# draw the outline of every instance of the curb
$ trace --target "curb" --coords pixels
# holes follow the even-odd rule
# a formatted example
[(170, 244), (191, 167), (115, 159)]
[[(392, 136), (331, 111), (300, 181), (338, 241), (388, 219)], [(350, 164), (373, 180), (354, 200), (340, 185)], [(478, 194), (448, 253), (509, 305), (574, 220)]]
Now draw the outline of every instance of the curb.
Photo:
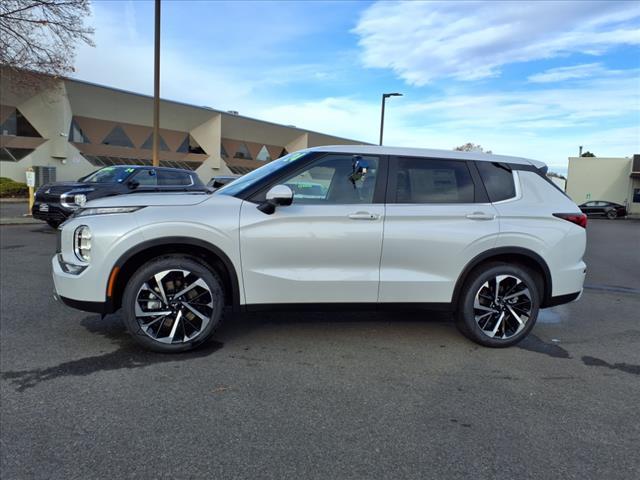
[(45, 224), (45, 222), (29, 217), (6, 217), (4, 218), (0, 218), (0, 225), (18, 225), (39, 224)]

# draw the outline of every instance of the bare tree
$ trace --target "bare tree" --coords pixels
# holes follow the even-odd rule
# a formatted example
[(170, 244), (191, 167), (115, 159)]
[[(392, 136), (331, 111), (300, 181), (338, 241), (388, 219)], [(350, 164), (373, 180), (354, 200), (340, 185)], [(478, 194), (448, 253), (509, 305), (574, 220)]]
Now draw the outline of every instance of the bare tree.
[(469, 142), (465, 144), (454, 148), (453, 150), (455, 151), (476, 152), (482, 152), (490, 154), (493, 152), (490, 150), (485, 151), (481, 145), (474, 144), (474, 143)]
[(73, 64), (76, 46), (79, 41), (93, 46), (92, 35), (95, 30), (84, 25), (84, 18), (90, 14), (89, 0), (0, 0), (0, 65), (14, 72), (21, 71), (23, 83), (32, 83), (36, 79), (42, 82), (43, 75), (57, 77), (74, 71)]

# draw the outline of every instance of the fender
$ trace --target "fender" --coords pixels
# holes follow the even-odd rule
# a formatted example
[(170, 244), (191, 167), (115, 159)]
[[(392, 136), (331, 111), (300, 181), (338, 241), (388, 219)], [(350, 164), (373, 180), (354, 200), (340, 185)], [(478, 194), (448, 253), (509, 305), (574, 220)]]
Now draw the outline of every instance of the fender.
[[(170, 236), (166, 237), (161, 237), (143, 242), (133, 247), (120, 256), (112, 269), (112, 273), (115, 268), (121, 269), (126, 262), (138, 253), (153, 247), (177, 245), (193, 245), (204, 249), (208, 251), (213, 255), (219, 258), (229, 273), (231, 288), (232, 307), (234, 312), (239, 310), (240, 302), (240, 292), (237, 272), (233, 263), (225, 253), (218, 247), (208, 242), (196, 238), (175, 236)], [(110, 301), (111, 299), (107, 296)]]
[(552, 287), (552, 280), (550, 270), (547, 264), (541, 256), (534, 252), (528, 249), (520, 247), (498, 247), (486, 251), (476, 256), (465, 266), (456, 283), (452, 298), (452, 306), (456, 306), (464, 283), (470, 271), (482, 262), (494, 257), (505, 255), (511, 255), (515, 254), (527, 257), (538, 265), (543, 272), (544, 292), (541, 301), (541, 306), (547, 305), (551, 299)]

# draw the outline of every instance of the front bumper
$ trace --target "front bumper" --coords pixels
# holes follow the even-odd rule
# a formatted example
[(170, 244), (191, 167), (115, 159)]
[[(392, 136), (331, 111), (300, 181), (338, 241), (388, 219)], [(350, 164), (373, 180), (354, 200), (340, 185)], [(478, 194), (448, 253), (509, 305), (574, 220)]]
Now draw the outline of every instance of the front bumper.
[(78, 273), (71, 273), (65, 272), (58, 253), (52, 259), (52, 269), (54, 285), (54, 298), (73, 308), (89, 312), (101, 313), (102, 314), (112, 313), (115, 309), (110, 299), (104, 293), (98, 298), (89, 290), (86, 287), (96, 280), (90, 267)]
[[(65, 221), (74, 211), (67, 210), (58, 205), (45, 202), (35, 202), (32, 208), (32, 217), (39, 220), (48, 221), (53, 221), (61, 223)], [(47, 205), (47, 211), (41, 211), (41, 205)]]

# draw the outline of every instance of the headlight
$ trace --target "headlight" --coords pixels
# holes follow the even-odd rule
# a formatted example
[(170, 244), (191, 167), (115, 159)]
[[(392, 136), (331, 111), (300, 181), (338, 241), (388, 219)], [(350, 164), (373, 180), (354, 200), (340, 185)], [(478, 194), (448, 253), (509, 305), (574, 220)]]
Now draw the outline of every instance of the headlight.
[(74, 197), (74, 203), (80, 207), (84, 207), (84, 206), (86, 203), (87, 199), (85, 194), (76, 194)]
[(78, 217), (93, 215), (111, 214), (130, 213), (138, 210), (144, 207), (140, 206), (134, 207), (96, 207), (83, 209), (78, 211), (75, 216)]
[(91, 232), (88, 226), (83, 225), (75, 229), (74, 235), (74, 252), (77, 258), (85, 262), (89, 262), (91, 257), (90, 258), (91, 244)]

